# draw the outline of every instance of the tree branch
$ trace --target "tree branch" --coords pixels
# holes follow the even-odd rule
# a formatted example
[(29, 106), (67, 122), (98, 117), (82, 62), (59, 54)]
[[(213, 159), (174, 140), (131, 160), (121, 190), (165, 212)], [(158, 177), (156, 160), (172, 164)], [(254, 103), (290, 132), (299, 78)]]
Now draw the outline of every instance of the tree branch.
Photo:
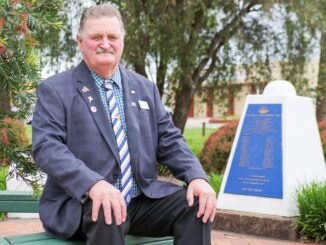
[[(252, 8), (257, 5), (262, 3), (262, 0), (253, 0), (242, 8), (238, 15), (235, 16), (221, 31), (216, 33), (209, 46), (207, 50), (206, 57), (201, 60), (192, 75), (193, 80), (199, 83), (203, 82), (209, 75), (213, 71), (216, 61), (216, 55), (220, 48), (224, 45), (226, 40), (228, 40), (238, 29), (240, 21), (241, 22), (244, 15), (251, 11)], [(211, 59), (211, 63), (209, 67), (201, 77), (200, 75)]]

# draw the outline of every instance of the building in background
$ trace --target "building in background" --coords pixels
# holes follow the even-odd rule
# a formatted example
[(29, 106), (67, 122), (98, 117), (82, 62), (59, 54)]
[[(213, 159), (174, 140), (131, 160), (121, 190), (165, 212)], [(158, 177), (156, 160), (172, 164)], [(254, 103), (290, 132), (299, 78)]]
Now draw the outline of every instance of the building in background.
[[(207, 92), (200, 95), (197, 93), (194, 97), (188, 113), (188, 117), (193, 118), (211, 118), (213, 121), (228, 118), (239, 118), (242, 112), (246, 96), (250, 94), (262, 94), (263, 90), (267, 83), (273, 80), (284, 80), (281, 71), (281, 67), (279, 63), (273, 63), (271, 66), (271, 80), (258, 83), (249, 78), (249, 79), (245, 77), (246, 72), (240, 69), (237, 73), (237, 80), (226, 85), (222, 85), (227, 89), (226, 95), (221, 99), (215, 98)], [(318, 77), (319, 59), (313, 59), (305, 66), (304, 77), (308, 82), (307, 86), (310, 90), (314, 90), (317, 87)]]

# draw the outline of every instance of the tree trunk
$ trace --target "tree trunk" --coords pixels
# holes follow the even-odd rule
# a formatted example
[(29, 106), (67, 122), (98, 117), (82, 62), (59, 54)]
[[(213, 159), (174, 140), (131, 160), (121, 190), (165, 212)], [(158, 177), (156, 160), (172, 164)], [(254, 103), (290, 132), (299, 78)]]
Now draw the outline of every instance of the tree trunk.
[(192, 81), (181, 81), (182, 86), (180, 90), (176, 93), (175, 100), (175, 106), (173, 115), (173, 119), (175, 126), (179, 128), (181, 131), (183, 133), (186, 122), (187, 121), (188, 113), (191, 103), (193, 97), (195, 92), (195, 88), (191, 85), (195, 83)]
[(0, 79), (0, 115), (6, 114), (10, 113), (11, 110), (10, 106), (10, 102), (8, 90), (7, 88), (3, 86), (3, 84)]
[(136, 72), (142, 75), (147, 78), (147, 75), (145, 69), (145, 65), (143, 64), (134, 64), (135, 72)]
[(326, 120), (326, 33), (325, 29), (322, 33), (320, 41), (320, 60), (318, 78), (318, 87), (317, 104), (317, 108), (316, 112), (318, 121)]
[(163, 52), (162, 51), (162, 56), (160, 60), (159, 66), (157, 70), (157, 85), (161, 98), (163, 97), (164, 89), (165, 79), (167, 68), (167, 63), (164, 56)]

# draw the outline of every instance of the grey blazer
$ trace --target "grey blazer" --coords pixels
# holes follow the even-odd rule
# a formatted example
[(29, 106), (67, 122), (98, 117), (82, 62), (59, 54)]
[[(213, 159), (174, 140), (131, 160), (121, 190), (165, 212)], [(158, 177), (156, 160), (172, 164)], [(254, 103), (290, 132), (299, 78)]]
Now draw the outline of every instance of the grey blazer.
[[(98, 181), (104, 179), (113, 184), (120, 173), (118, 152), (113, 131), (93, 79), (83, 60), (77, 67), (49, 78), (40, 84), (37, 94), (38, 98), (35, 112), (33, 116), (33, 159), (48, 176), (40, 202), (39, 213), (45, 229), (50, 235), (61, 238), (69, 238), (74, 234), (80, 223), (82, 208), (82, 196)], [(184, 140), (179, 131), (173, 124), (171, 118), (162, 105), (156, 85), (144, 77), (120, 67), (122, 79), (128, 140), (133, 174), (142, 192), (147, 196), (153, 198), (158, 198), (166, 196), (177, 191), (181, 187), (157, 180), (157, 162), (167, 165), (177, 178), (187, 183), (196, 178), (208, 179), (199, 162), (186, 145)], [(146, 101), (149, 108), (145, 109), (139, 106), (139, 101)], [(88, 100), (90, 95), (94, 100)]]

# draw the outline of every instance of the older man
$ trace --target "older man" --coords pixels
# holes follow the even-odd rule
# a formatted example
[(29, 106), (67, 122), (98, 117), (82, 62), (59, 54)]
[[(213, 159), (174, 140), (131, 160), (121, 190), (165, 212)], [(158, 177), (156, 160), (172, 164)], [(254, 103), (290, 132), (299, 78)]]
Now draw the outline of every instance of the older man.
[[(215, 216), (216, 197), (199, 162), (186, 145), (180, 131), (174, 127), (170, 117), (162, 105), (156, 86), (145, 78), (122, 67), (120, 61), (123, 52), (125, 31), (119, 11), (109, 3), (87, 8), (82, 16), (77, 41), (84, 59), (77, 67), (49, 78), (40, 85), (38, 91), (38, 99), (33, 119), (33, 155), (36, 163), (49, 175), (40, 202), (40, 216), (47, 234), (64, 239), (82, 238), (87, 240), (87, 244), (124, 244), (125, 234), (152, 236), (174, 235), (175, 244), (189, 245), (210, 244), (210, 235), (211, 223)], [(168, 166), (176, 177), (188, 184), (187, 189), (157, 180), (157, 161)]]

